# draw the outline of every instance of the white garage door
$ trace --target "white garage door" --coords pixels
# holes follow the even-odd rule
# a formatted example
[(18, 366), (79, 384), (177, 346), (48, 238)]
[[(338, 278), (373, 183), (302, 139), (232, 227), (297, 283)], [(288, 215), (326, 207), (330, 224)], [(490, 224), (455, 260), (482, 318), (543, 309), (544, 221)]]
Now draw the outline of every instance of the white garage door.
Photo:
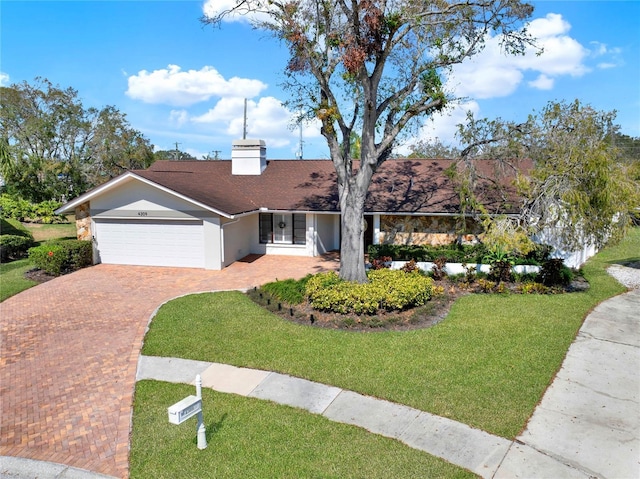
[(204, 235), (202, 221), (156, 221), (134, 220), (95, 220), (96, 229), (95, 238), (100, 261), (107, 264), (119, 264), (186, 267), (204, 268)]

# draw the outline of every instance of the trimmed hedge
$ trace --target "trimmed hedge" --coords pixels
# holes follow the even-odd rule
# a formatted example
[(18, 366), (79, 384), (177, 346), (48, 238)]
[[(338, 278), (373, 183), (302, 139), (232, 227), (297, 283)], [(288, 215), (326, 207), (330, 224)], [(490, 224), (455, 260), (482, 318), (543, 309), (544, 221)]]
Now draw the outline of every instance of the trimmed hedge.
[(329, 311), (341, 314), (374, 314), (380, 310), (395, 311), (423, 305), (434, 295), (442, 293), (441, 288), (435, 286), (433, 280), (417, 272), (406, 272), (399, 270), (379, 269), (368, 273), (369, 283), (360, 284), (341, 280), (336, 272), (320, 273), (309, 279), (306, 286), (306, 293), (313, 308), (322, 311)]
[(16, 260), (27, 256), (29, 248), (34, 247), (34, 242), (33, 237), (16, 235), (0, 235), (0, 261), (4, 262), (7, 261)]
[(261, 288), (263, 290), (279, 300), (292, 305), (297, 304), (301, 304), (305, 299), (305, 288), (308, 281), (313, 275), (310, 274), (299, 280), (290, 279), (277, 281), (264, 284)]
[[(453, 243), (449, 245), (436, 246), (426, 245), (397, 245), (389, 244), (369, 245), (368, 252), (370, 260), (375, 260), (384, 257), (390, 257), (394, 261), (408, 261), (413, 260), (417, 262), (432, 262), (443, 257), (448, 263), (458, 263), (477, 264), (482, 263), (488, 252), (486, 246), (481, 243), (470, 245), (462, 245)], [(549, 258), (552, 249), (546, 245), (536, 245), (535, 249), (527, 255), (514, 257), (515, 264), (523, 264), (540, 265)]]
[(29, 252), (29, 258), (35, 266), (49, 274), (57, 276), (62, 274), (66, 274), (91, 265), (93, 256), (92, 243), (88, 241), (74, 240), (62, 240), (44, 244), (30, 249)]

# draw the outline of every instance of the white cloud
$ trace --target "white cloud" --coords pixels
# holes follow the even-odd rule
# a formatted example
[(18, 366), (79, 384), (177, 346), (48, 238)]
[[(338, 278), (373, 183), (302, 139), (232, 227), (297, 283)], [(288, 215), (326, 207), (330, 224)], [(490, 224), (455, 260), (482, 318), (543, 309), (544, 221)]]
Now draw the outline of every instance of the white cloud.
[(485, 47), (479, 54), (452, 69), (446, 86), (458, 96), (482, 99), (510, 96), (522, 83), (528, 70), (538, 74), (537, 79), (528, 83), (530, 87), (541, 89), (553, 88), (553, 81), (557, 76), (568, 75), (576, 77), (583, 75), (589, 71), (584, 62), (590, 51), (568, 35), (571, 26), (558, 14), (549, 14), (545, 17), (533, 20), (529, 25), (529, 32), (537, 41), (537, 45), (543, 50), (540, 55), (537, 48), (528, 48), (522, 56), (506, 56), (500, 45), (500, 37), (487, 36)]
[(460, 144), (456, 136), (459, 124), (466, 124), (467, 112), (471, 111), (476, 118), (480, 110), (478, 103), (474, 101), (467, 102), (458, 104), (432, 116), (421, 128), (418, 135), (408, 140), (394, 150), (400, 154), (406, 155), (410, 153), (412, 145), (421, 140), (427, 141), (436, 140), (445, 145), (456, 145)]
[(151, 72), (143, 70), (136, 75), (129, 77), (127, 94), (130, 98), (141, 100), (146, 103), (165, 104), (176, 106), (187, 106), (208, 100), (213, 97), (231, 96), (246, 97), (250, 98), (256, 96), (268, 86), (260, 80), (233, 77), (227, 80), (213, 67), (206, 66), (199, 70), (182, 71), (178, 65), (168, 65), (167, 69), (162, 69)]
[(602, 69), (610, 69), (619, 66), (618, 64), (604, 62), (602, 63), (597, 64), (597, 68)]
[(0, 72), (0, 86), (6, 86), (10, 84), (10, 76), (7, 74), (3, 72)]
[(611, 69), (625, 64), (622, 58), (622, 50), (616, 47), (610, 48), (605, 44), (594, 41), (589, 43), (591, 44), (590, 56), (593, 58), (607, 57), (606, 60), (600, 61), (597, 65), (597, 69)]
[[(281, 101), (273, 97), (263, 97), (257, 101), (251, 100), (247, 101), (247, 136), (263, 139), (272, 147), (278, 148), (295, 142), (299, 133), (291, 128), (292, 124), (293, 113), (284, 106)], [(223, 129), (230, 138), (241, 138), (244, 130), (244, 99), (237, 97), (227, 97), (219, 100), (214, 107), (205, 113), (191, 118), (192, 122), (198, 124), (216, 125), (217, 129)], [(320, 136), (318, 123), (304, 126), (303, 135), (307, 138)]]
[(198, 123), (208, 123), (227, 122), (237, 117), (243, 115), (244, 99), (241, 97), (226, 97), (220, 99), (213, 108), (208, 110), (205, 114), (191, 118), (191, 121)]
[(177, 126), (179, 127), (183, 125), (188, 121), (188, 116), (189, 118), (188, 112), (185, 110), (171, 110), (169, 117), (169, 120)]
[(555, 36), (562, 35), (569, 31), (571, 27), (569, 23), (564, 20), (560, 14), (550, 13), (544, 18), (539, 18), (531, 21), (528, 26), (528, 33), (535, 38), (541, 39)]
[(528, 85), (533, 88), (541, 90), (551, 90), (554, 85), (554, 79), (549, 77), (544, 74), (540, 74), (537, 79), (532, 81), (528, 82)]

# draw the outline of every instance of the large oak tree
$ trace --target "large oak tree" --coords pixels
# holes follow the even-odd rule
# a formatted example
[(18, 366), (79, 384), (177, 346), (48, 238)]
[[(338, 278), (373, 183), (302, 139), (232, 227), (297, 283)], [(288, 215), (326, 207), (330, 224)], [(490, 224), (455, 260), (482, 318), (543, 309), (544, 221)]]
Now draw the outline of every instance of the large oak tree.
[[(236, 0), (235, 6), (204, 19), (205, 23), (218, 24), (228, 16), (248, 15), (255, 26), (272, 34), (289, 48), (290, 59), (286, 67), (287, 85), (292, 96), (289, 105), (322, 122), (321, 132), (327, 141), (337, 176), (342, 229), (340, 274), (343, 279), (366, 282), (363, 245), (363, 215), (366, 196), (374, 174), (379, 166), (388, 159), (397, 140), (410, 127), (444, 108), (451, 99), (443, 89), (442, 75), (447, 69), (480, 52), (490, 35), (498, 35), (506, 54), (522, 53), (531, 40), (522, 24), (532, 13), (532, 5), (516, 0)], [(359, 158), (353, 158), (351, 141), (354, 131), (360, 139)]]
[(7, 191), (34, 202), (71, 199), (129, 169), (148, 167), (154, 160), (152, 147), (144, 136), (130, 126), (124, 114), (111, 105), (100, 109), (84, 107), (78, 98), (77, 91), (71, 88), (62, 89), (45, 79), (38, 78), (31, 84), (25, 82), (7, 87), (0, 87), (0, 172)]

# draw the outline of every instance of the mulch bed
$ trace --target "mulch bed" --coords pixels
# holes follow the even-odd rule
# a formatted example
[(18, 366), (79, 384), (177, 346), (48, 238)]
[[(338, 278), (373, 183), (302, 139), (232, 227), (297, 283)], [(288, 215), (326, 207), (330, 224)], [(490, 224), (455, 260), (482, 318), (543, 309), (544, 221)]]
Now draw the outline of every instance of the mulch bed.
[[(346, 315), (314, 310), (307, 301), (299, 305), (288, 305), (279, 302), (260, 290), (251, 290), (246, 293), (254, 302), (273, 313), (288, 321), (303, 325), (322, 328), (348, 330), (358, 332), (397, 331), (403, 331), (428, 328), (439, 323), (447, 316), (452, 305), (457, 299), (465, 295), (479, 292), (477, 288), (469, 287), (445, 279), (436, 281), (436, 285), (444, 287), (444, 294), (433, 298), (424, 306), (402, 311), (387, 312), (382, 310), (377, 314), (372, 316), (351, 314)], [(584, 291), (590, 286), (584, 278), (578, 277), (562, 290), (556, 290), (556, 293)], [(505, 289), (512, 293), (517, 293), (517, 283), (504, 283)]]
[[(247, 294), (253, 301), (266, 309), (288, 321), (308, 326), (332, 329), (340, 329), (354, 331), (403, 331), (430, 327), (442, 321), (447, 315), (451, 306), (457, 298), (469, 293), (450, 284), (443, 295), (433, 298), (424, 306), (403, 311), (386, 312), (382, 311), (375, 315), (345, 315), (314, 310), (307, 302), (297, 305), (278, 304), (277, 300), (269, 298), (264, 294), (260, 298), (260, 290), (255, 291), (251, 290)], [(443, 287), (445, 282), (439, 282)]]
[(56, 276), (51, 275), (39, 269), (32, 269), (24, 273), (24, 277), (31, 280), (39, 283), (43, 283), (50, 280), (56, 278)]

